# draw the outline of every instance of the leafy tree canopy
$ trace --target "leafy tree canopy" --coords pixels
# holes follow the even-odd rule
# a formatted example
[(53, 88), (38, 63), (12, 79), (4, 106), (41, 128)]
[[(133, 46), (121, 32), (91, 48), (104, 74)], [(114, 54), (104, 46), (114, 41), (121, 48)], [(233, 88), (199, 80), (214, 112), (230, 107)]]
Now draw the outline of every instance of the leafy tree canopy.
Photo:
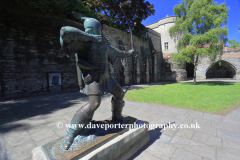
[(83, 14), (90, 17), (96, 17), (97, 15), (95, 11), (91, 9), (89, 5), (83, 0), (3, 0), (2, 4), (1, 5), (1, 18), (8, 18), (9, 15), (13, 15), (12, 16), (15, 20), (19, 20), (26, 19), (30, 16), (55, 16), (69, 19), (76, 20), (72, 15), (72, 11), (75, 11)]
[(144, 0), (129, 0), (131, 1), (123, 0), (2, 0), (0, 3), (0, 16), (1, 20), (8, 21), (9, 16), (13, 16), (10, 19), (15, 19), (12, 21), (19, 21), (24, 20), (26, 21), (28, 16), (55, 16), (69, 19), (76, 20), (72, 15), (72, 11), (78, 12), (87, 16), (92, 17), (98, 19), (102, 23), (124, 30), (128, 30), (128, 26), (126, 18), (119, 7), (120, 3), (124, 11), (128, 17), (131, 24), (131, 28), (134, 28), (135, 30), (139, 30), (143, 28), (141, 22), (149, 16), (154, 14), (154, 5)]
[(119, 6), (120, 4), (128, 17), (132, 29), (133, 27), (135, 32), (140, 30), (143, 29), (143, 25), (141, 24), (142, 20), (146, 19), (149, 16), (154, 15), (155, 11), (154, 9), (154, 5), (149, 3), (148, 1), (142, 0), (87, 0), (85, 1), (92, 6), (90, 7), (98, 12), (98, 18), (102, 23), (106, 23), (110, 25), (111, 26), (116, 27), (123, 30), (127, 30), (128, 26), (126, 18), (120, 8)]
[(228, 46), (234, 50), (237, 50), (237, 47), (240, 46), (240, 42), (235, 39), (230, 39), (227, 41), (231, 44)]
[[(172, 37), (179, 39), (177, 47), (179, 54), (173, 54), (173, 60), (178, 61), (191, 63), (190, 62), (194, 56), (194, 84), (196, 84), (196, 68), (201, 57), (209, 57), (213, 61), (216, 59), (217, 55), (222, 55), (223, 45), (227, 40), (226, 36), (228, 32), (227, 28), (225, 26), (227, 22), (228, 14), (228, 9), (225, 3), (218, 4), (212, 0), (182, 0), (179, 4), (174, 6), (174, 14), (177, 18), (175, 22), (175, 26), (171, 27), (169, 32)], [(209, 47), (204, 47), (205, 44), (209, 44)]]

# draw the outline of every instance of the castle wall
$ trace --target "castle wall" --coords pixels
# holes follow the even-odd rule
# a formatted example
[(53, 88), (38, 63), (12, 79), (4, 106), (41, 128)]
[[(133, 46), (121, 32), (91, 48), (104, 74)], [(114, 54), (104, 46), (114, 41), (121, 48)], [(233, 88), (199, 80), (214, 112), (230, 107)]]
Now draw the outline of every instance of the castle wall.
[[(236, 74), (233, 78), (239, 80), (240, 80), (240, 51), (226, 51), (228, 52), (223, 52), (223, 54), (221, 60), (222, 60), (228, 64), (228, 66), (227, 66), (229, 70), (233, 70)], [(219, 63), (217, 62), (221, 59), (218, 58), (214, 61), (216, 62), (211, 63), (209, 58), (203, 58), (200, 60), (200, 64), (199, 62), (196, 73), (197, 77), (197, 79), (206, 79), (206, 74), (208, 70), (209, 69), (210, 69), (212, 64), (215, 63)]]
[(148, 57), (150, 58), (150, 63), (152, 63), (150, 68), (150, 72), (152, 76), (152, 81), (155, 82), (159, 82), (161, 79), (161, 75), (160, 77), (161, 71), (162, 61), (161, 44), (161, 34), (151, 29), (147, 28), (146, 28), (144, 32), (142, 32), (141, 36), (147, 38), (151, 44), (150, 45), (150, 49), (155, 53), (151, 55), (153, 56)]
[[(161, 64), (160, 69), (160, 80), (165, 81), (183, 81), (187, 79), (187, 74), (185, 65), (180, 65), (173, 61), (172, 58), (172, 53), (177, 53), (177, 41), (176, 41), (170, 36), (169, 31), (170, 28), (175, 25), (175, 21), (174, 23), (176, 17), (167, 15), (165, 18), (163, 18), (158, 21), (148, 25), (146, 25), (146, 27), (151, 29), (160, 34), (161, 35), (160, 42), (160, 44), (158, 48), (161, 56), (161, 63), (158, 64)], [(155, 43), (159, 43), (159, 42), (156, 41)], [(166, 45), (167, 42), (167, 47)]]
[[(0, 100), (3, 99), (16, 98), (28, 96), (35, 96), (56, 93), (76, 91), (79, 90), (75, 58), (68, 58), (62, 50), (59, 41), (59, 31), (62, 26), (72, 26), (83, 30), (83, 27), (81, 23), (65, 20), (53, 18), (47, 19), (32, 19), (32, 20), (20, 23), (11, 22), (11, 18), (9, 18), (9, 23), (7, 24), (0, 23), (1, 30), (0, 31)], [(135, 66), (135, 70), (133, 70), (132, 59), (119, 59), (113, 66), (109, 64), (109, 73), (122, 85), (129, 85), (133, 76), (133, 84), (146, 83), (151, 81), (149, 70), (153, 64), (151, 60), (139, 56), (134, 62)], [(104, 35), (108, 36), (112, 45), (118, 48), (121, 40), (123, 48), (127, 51), (131, 49), (130, 44), (130, 34), (114, 28), (104, 25), (103, 26), (103, 31)], [(144, 48), (146, 55), (150, 53), (149, 39), (134, 36), (134, 46), (137, 54), (141, 54), (141, 48)], [(55, 78), (60, 79), (60, 84), (54, 86), (51, 78)]]
[[(174, 23), (176, 17), (172, 16), (168, 16), (166, 17), (159, 20), (159, 21), (152, 24), (146, 25), (146, 27), (150, 28), (157, 32), (161, 34), (161, 47), (163, 54), (168, 54), (177, 53), (177, 47), (176, 49), (177, 43), (178, 42), (175, 42), (173, 38), (170, 37), (169, 30), (171, 27), (175, 25), (175, 21)], [(165, 49), (165, 43), (168, 43), (168, 49)]]

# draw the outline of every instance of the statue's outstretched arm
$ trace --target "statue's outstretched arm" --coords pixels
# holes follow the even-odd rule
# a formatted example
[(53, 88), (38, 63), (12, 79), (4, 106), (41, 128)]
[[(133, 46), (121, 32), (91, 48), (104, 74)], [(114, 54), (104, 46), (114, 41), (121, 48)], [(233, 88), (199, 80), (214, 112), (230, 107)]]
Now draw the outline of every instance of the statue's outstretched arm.
[(89, 34), (77, 28), (68, 26), (64, 26), (66, 27), (62, 27), (60, 31), (60, 36), (64, 42), (69, 43), (73, 41), (92, 41), (90, 42), (100, 43), (102, 39), (102, 36), (100, 35), (95, 35)]
[(120, 50), (114, 47), (109, 45), (108, 48), (108, 59), (111, 63), (112, 64), (114, 63), (117, 58), (126, 58), (132, 56), (132, 55), (134, 51), (135, 50), (129, 50), (128, 52)]
[(119, 51), (118, 56), (116, 57), (123, 58), (124, 58), (132, 56), (132, 55), (134, 51), (135, 50), (129, 50), (128, 52), (119, 50), (120, 49), (115, 49)]

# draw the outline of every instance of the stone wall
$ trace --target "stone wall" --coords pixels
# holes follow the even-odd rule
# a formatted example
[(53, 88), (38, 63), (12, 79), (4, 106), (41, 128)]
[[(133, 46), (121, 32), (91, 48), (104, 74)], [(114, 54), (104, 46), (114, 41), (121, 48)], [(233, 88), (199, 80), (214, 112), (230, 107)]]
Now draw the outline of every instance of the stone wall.
[[(157, 22), (156, 22), (145, 26), (149, 28), (150, 28), (155, 31), (161, 34), (161, 48), (163, 53), (168, 54), (177, 53), (177, 47), (176, 49), (177, 43), (174, 39), (170, 37), (169, 30), (171, 27), (175, 25), (175, 21), (176, 17), (174, 16), (168, 16), (167, 14), (167, 16), (163, 18), (158, 20)], [(165, 49), (165, 43), (168, 43), (168, 49)]]
[[(160, 59), (155, 61), (155, 55), (152, 54), (153, 47), (151, 47), (151, 39), (150, 39), (146, 37), (141, 37), (133, 36), (134, 48), (136, 52), (136, 58), (135, 56), (133, 61), (131, 56), (131, 58), (118, 59), (118, 60), (114, 66), (110, 66), (111, 70), (111, 74), (120, 84), (125, 85), (129, 85), (133, 78), (133, 80), (132, 84), (136, 84), (154, 82), (156, 78), (154, 78), (154, 73), (156, 73), (158, 69), (153, 67), (156, 66), (160, 66), (159, 61), (160, 63)], [(130, 33), (124, 32), (112, 27), (106, 26), (108, 25), (103, 25), (103, 34), (107, 36), (110, 40), (110, 44), (115, 47), (120, 49), (123, 50), (127, 51), (131, 49), (131, 40)], [(159, 59), (161, 57), (156, 57), (156, 59), (158, 58)], [(158, 36), (158, 42), (159, 40), (160, 36), (159, 38)]]
[[(240, 51), (226, 51), (225, 53), (224, 51), (221, 59), (222, 61), (221, 65), (231, 72), (232, 72), (236, 75), (233, 76), (234, 79), (240, 80)], [(196, 75), (197, 73), (197, 79), (205, 79), (207, 78), (206, 75), (209, 70), (214, 64), (217, 64), (219, 66), (218, 64), (220, 59), (218, 57), (212, 64), (209, 58), (202, 58), (200, 61), (199, 66), (198, 64)]]
[[(75, 61), (76, 60), (67, 58), (60, 47), (59, 40), (59, 32), (61, 27), (65, 25), (69, 25), (81, 28), (82, 25), (74, 22), (61, 20), (62, 19), (52, 19), (45, 21), (34, 20), (30, 23), (18, 23), (0, 24), (1, 28), (0, 33), (0, 56), (1, 90), (1, 99), (10, 98), (17, 98), (25, 96), (30, 96), (47, 94), (55, 92), (59, 92), (78, 91), (77, 84)], [(56, 88), (50, 87), (48, 79), (49, 73), (61, 73), (61, 85)]]
[[(160, 67), (159, 65), (160, 71), (159, 76), (159, 80), (164, 81), (182, 81), (187, 79), (187, 73), (185, 67), (185, 65), (181, 65), (177, 64), (177, 62), (172, 61), (172, 53), (177, 53), (177, 41), (175, 41), (175, 39), (170, 36), (169, 31), (170, 28), (175, 25), (175, 21), (176, 17), (167, 15), (167, 16), (163, 18), (158, 20), (158, 21), (148, 25), (145, 26), (148, 27), (148, 28), (160, 34), (160, 36), (161, 36), (159, 41), (155, 41), (155, 43), (158, 43), (159, 47), (155, 47), (158, 51), (161, 58)], [(167, 48), (165, 47), (165, 43), (168, 43)], [(151, 34), (147, 34), (150, 36), (151, 38)]]
[[(11, 22), (11, 18), (9, 18), (9, 23), (0, 23), (0, 74), (0, 100), (5, 99), (48, 94), (55, 93), (75, 91), (79, 90), (77, 79), (77, 75), (75, 61), (74, 57), (69, 59), (61, 49), (59, 41), (59, 31), (62, 26), (72, 26), (83, 30), (82, 24), (75, 22), (56, 18), (42, 19), (32, 19), (34, 20), (20, 23)], [(149, 74), (152, 66), (157, 66), (152, 59), (154, 56), (146, 56), (151, 53), (149, 39), (134, 36), (134, 47), (139, 56), (134, 60), (135, 70), (133, 70), (133, 63), (131, 58), (125, 59), (119, 59), (113, 66), (109, 64), (110, 72), (112, 76), (122, 85), (128, 85), (131, 81), (133, 74), (133, 84), (146, 83), (153, 81)], [(103, 31), (104, 35), (108, 36), (112, 45), (116, 47), (127, 51), (131, 49), (130, 44), (130, 34), (114, 28), (104, 25), (103, 26)], [(51, 85), (49, 81), (49, 77), (53, 73), (57, 73), (62, 85)]]

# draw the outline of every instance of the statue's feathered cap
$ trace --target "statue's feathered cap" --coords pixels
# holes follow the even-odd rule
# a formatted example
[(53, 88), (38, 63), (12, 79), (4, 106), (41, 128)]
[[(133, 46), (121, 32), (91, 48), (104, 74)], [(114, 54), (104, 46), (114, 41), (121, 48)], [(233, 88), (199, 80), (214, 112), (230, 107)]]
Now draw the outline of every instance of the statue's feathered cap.
[(101, 24), (98, 20), (93, 18), (87, 17), (84, 15), (73, 11), (72, 13), (74, 17), (81, 21), (84, 24), (85, 32), (89, 29), (95, 30), (97, 33), (102, 34), (103, 40), (106, 43), (110, 43), (109, 40), (109, 39), (106, 35), (105, 37), (101, 31)]
[(96, 31), (101, 33), (101, 24), (98, 20), (93, 18), (87, 17), (86, 16), (76, 12), (72, 12), (74, 17), (81, 21), (82, 22), (83, 22), (85, 30), (86, 32), (86, 29), (90, 28), (94, 30), (95, 29)]

